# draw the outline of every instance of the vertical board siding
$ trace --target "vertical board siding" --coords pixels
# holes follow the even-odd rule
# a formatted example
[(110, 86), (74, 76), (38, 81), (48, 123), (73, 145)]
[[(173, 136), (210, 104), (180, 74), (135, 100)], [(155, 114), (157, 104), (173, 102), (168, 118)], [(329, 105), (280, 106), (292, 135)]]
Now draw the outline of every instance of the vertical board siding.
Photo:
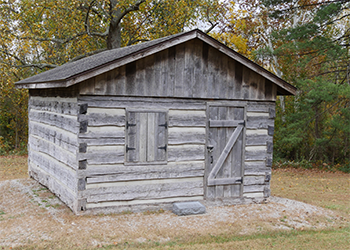
[(277, 89), (274, 84), (251, 70), (225, 55), (213, 47), (209, 46), (198, 40), (193, 40), (178, 45), (120, 67), (81, 83), (80, 94), (85, 95), (134, 96), (165, 97), (202, 98), (238, 100), (264, 100), (274, 101)]

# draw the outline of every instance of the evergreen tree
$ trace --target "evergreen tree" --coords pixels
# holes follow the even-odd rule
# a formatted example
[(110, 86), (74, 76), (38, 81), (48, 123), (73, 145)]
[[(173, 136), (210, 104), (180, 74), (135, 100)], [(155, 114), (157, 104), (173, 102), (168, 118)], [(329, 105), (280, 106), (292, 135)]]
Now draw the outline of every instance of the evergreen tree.
[(292, 160), (306, 159), (312, 161), (323, 161), (327, 162), (349, 164), (350, 112), (350, 84), (349, 80), (350, 68), (350, 52), (349, 47), (350, 27), (349, 14), (350, 2), (346, 1), (303, 1), (303, 5), (295, 5), (295, 1), (265, 0), (264, 5), (269, 8), (270, 16), (288, 23), (293, 16), (304, 16), (303, 21), (295, 22), (289, 27), (276, 31), (273, 35), (274, 50), (266, 49), (259, 50), (257, 54), (259, 58), (277, 56), (284, 79), (294, 84), (299, 88), (298, 95), (294, 98), (287, 98), (285, 111), (278, 104), (275, 138), (275, 156)]

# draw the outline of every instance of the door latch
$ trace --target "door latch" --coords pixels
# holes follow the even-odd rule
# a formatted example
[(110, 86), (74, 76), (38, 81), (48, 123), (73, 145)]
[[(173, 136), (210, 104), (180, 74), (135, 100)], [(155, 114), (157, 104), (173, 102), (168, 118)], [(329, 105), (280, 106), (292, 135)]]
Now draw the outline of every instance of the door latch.
[(213, 152), (213, 150), (214, 146), (210, 145), (208, 145), (207, 148), (208, 152)]

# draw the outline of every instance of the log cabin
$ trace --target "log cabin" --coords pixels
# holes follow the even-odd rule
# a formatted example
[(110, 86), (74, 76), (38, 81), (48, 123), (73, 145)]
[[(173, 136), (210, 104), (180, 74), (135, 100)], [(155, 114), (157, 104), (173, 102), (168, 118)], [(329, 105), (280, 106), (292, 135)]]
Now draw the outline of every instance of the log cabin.
[(174, 202), (198, 201), (205, 205), (239, 204), (264, 201), (270, 194), (270, 187), (276, 95), (295, 95), (296, 88), (198, 29), (182, 33), (135, 45), (107, 51), (72, 62), (20, 81), (16, 83), (17, 88), (29, 88), (29, 131), (28, 154), (29, 175), (54, 193), (76, 214), (92, 211), (112, 212), (169, 209)]

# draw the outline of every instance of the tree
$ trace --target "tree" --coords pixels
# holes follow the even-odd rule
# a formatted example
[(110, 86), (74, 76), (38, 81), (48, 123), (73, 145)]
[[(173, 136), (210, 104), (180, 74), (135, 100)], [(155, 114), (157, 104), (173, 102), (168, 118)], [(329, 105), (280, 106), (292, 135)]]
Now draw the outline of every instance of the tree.
[[(350, 3), (346, 1), (303, 1), (302, 3), (291, 1), (267, 0), (263, 3), (269, 9), (270, 17), (279, 20), (292, 24), (274, 32), (272, 37), (273, 51), (269, 48), (260, 49), (257, 53), (260, 57), (277, 57), (283, 73), (283, 78), (299, 87), (298, 95), (294, 98), (286, 98), (286, 110), (278, 109), (275, 137), (276, 141), (276, 151), (278, 157), (294, 160), (306, 159), (311, 161), (324, 161), (334, 163), (349, 163), (349, 146), (350, 126), (349, 120), (350, 108), (350, 99), (349, 64), (350, 60), (349, 41), (350, 32), (349, 13)], [(305, 17), (302, 19), (293, 19), (296, 15)]]
[(203, 0), (180, 0), (176, 1), (162, 0), (78, 0), (73, 1), (53, 0), (31, 0), (11, 1), (0, 1), (1, 19), (1, 31), (3, 35), (0, 41), (0, 52), (16, 61), (12, 67), (45, 69), (55, 67), (71, 60), (75, 60), (104, 50), (116, 48), (181, 32), (187, 27), (193, 27), (198, 19), (208, 22), (217, 19), (219, 15), (215, 7), (220, 8), (221, 4), (217, 1)]
[(288, 97), (280, 96), (277, 100), (277, 115), (275, 123), (275, 159), (326, 161), (334, 163), (346, 163), (349, 156), (350, 118), (350, 96), (349, 85), (350, 61), (349, 44), (350, 26), (349, 9), (350, 3), (346, 1), (316, 1), (310, 0), (302, 1), (286, 0), (249, 0), (230, 2), (230, 10), (224, 22), (217, 26), (221, 29), (214, 35), (220, 40), (237, 51), (252, 59), (278, 76), (297, 86), (298, 90), (296, 97)]
[(70, 1), (58, 0), (0, 0), (0, 98), (0, 136), (2, 136), (0, 148), (12, 149), (25, 144), (26, 124), (26, 113), (27, 107), (25, 103), (28, 93), (24, 90), (16, 90), (12, 84), (17, 81), (46, 70), (108, 49), (112, 49), (177, 33), (196, 26), (198, 21), (209, 26), (210, 30), (225, 13), (224, 4), (216, 0), (93, 0), (74, 0)]

